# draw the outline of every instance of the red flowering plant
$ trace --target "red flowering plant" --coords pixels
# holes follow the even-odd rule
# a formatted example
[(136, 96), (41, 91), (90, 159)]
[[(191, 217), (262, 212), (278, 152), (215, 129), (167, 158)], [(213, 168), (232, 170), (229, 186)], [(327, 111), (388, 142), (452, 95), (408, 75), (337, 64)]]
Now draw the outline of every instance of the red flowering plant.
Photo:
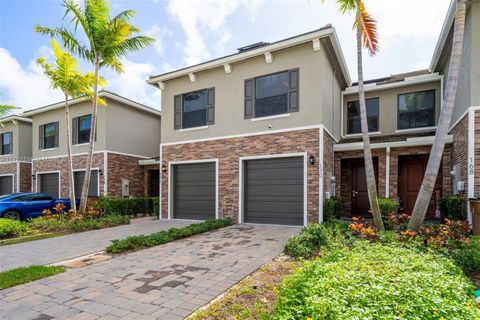
[(62, 203), (57, 203), (54, 208), (54, 209), (58, 214), (60, 218), (60, 220), (63, 220), (65, 211), (64, 211), (66, 206)]
[(377, 240), (378, 238), (378, 233), (376, 227), (371, 224), (371, 223), (367, 221), (362, 221), (364, 220), (360, 217), (354, 217), (351, 219), (355, 222), (349, 224), (349, 228), (353, 233), (355, 235), (362, 238), (369, 240)]
[(408, 222), (410, 220), (411, 214), (405, 213), (398, 214), (396, 213), (392, 213), (388, 215), (387, 220), (387, 225), (389, 225), (390, 229), (396, 231), (400, 230), (405, 229)]
[(463, 220), (454, 221), (447, 219), (445, 219), (443, 224), (436, 225), (422, 226), (420, 230), (420, 234), (425, 238), (425, 244), (430, 245), (436, 247), (449, 247), (464, 243), (466, 243), (470, 241), (469, 235), (471, 231), (468, 221), (461, 221)]
[(42, 211), (43, 217), (44, 217), (48, 219), (50, 219), (54, 218), (54, 216), (51, 211), (50, 209), (45, 209)]

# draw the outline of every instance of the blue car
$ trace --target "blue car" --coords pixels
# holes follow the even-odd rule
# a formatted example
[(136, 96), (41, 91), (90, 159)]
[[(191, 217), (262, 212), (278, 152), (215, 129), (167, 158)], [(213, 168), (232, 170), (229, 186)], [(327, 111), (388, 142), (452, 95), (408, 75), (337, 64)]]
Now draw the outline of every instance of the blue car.
[(0, 196), (0, 218), (6, 218), (14, 220), (25, 220), (36, 217), (41, 216), (43, 210), (48, 209), (55, 213), (53, 209), (57, 203), (63, 203), (65, 206), (65, 213), (70, 209), (70, 199), (56, 199), (49, 194), (39, 193), (15, 193), (10, 195)]

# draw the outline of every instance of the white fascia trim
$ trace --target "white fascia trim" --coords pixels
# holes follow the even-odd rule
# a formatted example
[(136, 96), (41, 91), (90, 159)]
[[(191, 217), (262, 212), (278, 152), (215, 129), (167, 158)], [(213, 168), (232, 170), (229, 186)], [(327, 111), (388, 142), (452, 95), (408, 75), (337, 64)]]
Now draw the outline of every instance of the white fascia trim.
[(448, 34), (451, 28), (454, 21), (455, 16), (456, 4), (456, 0), (451, 0), (450, 6), (449, 6), (446, 17), (443, 24), (439, 38), (435, 47), (431, 62), (429, 68), (431, 72), (435, 70), (439, 61), (442, 52), (445, 45)]
[(336, 31), (333, 27), (332, 31), (329, 36), (330, 39), (335, 52), (339, 60), (342, 71), (346, 80), (346, 82), (347, 86), (351, 86), (352, 81), (349, 72), (345, 58), (342, 50), (340, 44)]
[[(17, 162), (16, 167), (16, 172), (17, 180), (20, 181), (20, 162)], [(20, 183), (17, 183), (16, 188), (16, 192), (20, 192)], [(15, 184), (14, 185), (15, 187)], [(13, 191), (13, 188), (12, 189)]]
[(452, 124), (448, 131), (449, 132), (460, 122), (464, 119), (463, 118), (469, 114), (470, 110), (471, 110), (475, 111), (480, 110), (480, 106), (472, 106), (468, 108), (467, 109), (463, 114)]
[(267, 116), (255, 118), (250, 119), (250, 120), (255, 122), (256, 121), (261, 121), (275, 119), (289, 117), (292, 115), (290, 113), (286, 113), (284, 114), (275, 115), (271, 116)]
[[(440, 75), (437, 73), (429, 74), (405, 78), (405, 80), (391, 83), (382, 84), (378, 84), (374, 83), (365, 85), (365, 92), (377, 91), (409, 86), (419, 84), (432, 82), (437, 81), (442, 81), (444, 75)], [(349, 87), (342, 91), (342, 94), (349, 95), (358, 93), (358, 86), (352, 86), (354, 87)]]
[(181, 161), (170, 161), (168, 165), (169, 169), (168, 170), (168, 201), (167, 199), (168, 207), (168, 219), (171, 220), (173, 219), (173, 208), (172, 204), (173, 200), (173, 190), (172, 192), (173, 187), (172, 174), (173, 165), (182, 164), (208, 163), (215, 163), (215, 169), (216, 183), (215, 188), (216, 192), (215, 215), (216, 219), (219, 219), (219, 193), (218, 195), (219, 187), (219, 179), (218, 181), (219, 173), (219, 160), (216, 158), (212, 159), (189, 160)]
[(306, 130), (314, 129), (318, 129), (323, 127), (323, 125), (311, 125), (313, 126), (296, 127), (292, 128), (264, 131), (242, 134), (230, 135), (220, 136), (207, 138), (195, 139), (175, 142), (163, 143), (162, 142), (161, 146), (177, 145), (182, 144), (194, 143), (199, 142), (219, 140), (235, 138), (247, 137), (254, 136), (271, 134), (287, 132)]
[(433, 126), (429, 127), (414, 128), (410, 129), (401, 129), (395, 130), (395, 133), (403, 133), (416, 132), (420, 132), (435, 131), (437, 128), (437, 126)]
[(324, 169), (324, 130), (319, 130), (319, 169), (318, 167), (319, 173), (319, 212), (318, 221), (319, 223), (323, 222), (324, 218), (323, 205), (323, 195), (324, 191), (323, 191)]
[(57, 150), (59, 148), (57, 147), (53, 148), (43, 149), (40, 149), (41, 152), (45, 152)]
[[(468, 119), (468, 125), (467, 146), (468, 150), (467, 167), (467, 197), (472, 199), (475, 195), (474, 194), (475, 170), (475, 112), (478, 110), (475, 108), (469, 108)], [(472, 213), (470, 203), (468, 203), (468, 220), (471, 225), (472, 223)]]
[[(349, 138), (362, 137), (362, 133), (357, 133), (359, 134), (348, 134), (344, 135), (344, 138)], [(381, 135), (381, 131), (377, 131), (375, 132), (369, 132), (369, 136)]]
[[(380, 143), (372, 143), (371, 146), (372, 149), (381, 149), (389, 147), (392, 148), (407, 147), (424, 146), (428, 146), (432, 145), (435, 137), (433, 136), (429, 136), (427, 137), (409, 138), (405, 141), (400, 141)], [(350, 143), (338, 144), (334, 145), (334, 152), (352, 151), (363, 150), (363, 142), (357, 142), (355, 143)], [(451, 144), (453, 141), (453, 136), (448, 134), (446, 141), (447, 144)]]
[(104, 176), (104, 186), (103, 195), (106, 196), (108, 195), (108, 152), (106, 151), (104, 151), (103, 165), (104, 173), (103, 178)]
[(163, 180), (162, 161), (162, 155), (163, 157), (162, 151), (162, 147), (160, 143), (159, 146), (159, 214), (159, 220), (161, 220), (163, 219), (162, 210), (162, 201), (163, 195), (162, 190), (163, 188), (162, 183), (163, 185)]
[(32, 123), (32, 119), (28, 118), (18, 115), (12, 115), (0, 119), (0, 123), (5, 123), (11, 121), (21, 121), (29, 123)]
[[(15, 192), (15, 174), (0, 174), (0, 177), (12, 177), (12, 192)], [(2, 195), (1, 193), (0, 196)], [(17, 192), (19, 192), (18, 190)]]
[(325, 127), (322, 123), (321, 128), (322, 129), (337, 143), (340, 141)]
[(385, 183), (385, 196), (386, 198), (390, 198), (389, 187), (390, 189), (390, 151), (391, 147), (389, 145), (386, 149), (386, 158)]
[(3, 163), (4, 164), (21, 163), (30, 164), (32, 163), (28, 161), (6, 161), (4, 162), (0, 160), (0, 167)]
[(208, 124), (207, 126), (193, 127), (192, 128), (180, 129), (177, 131), (181, 132), (185, 132), (201, 130), (207, 129), (209, 128)]
[(249, 160), (270, 159), (280, 158), (295, 157), (304, 157), (304, 170), (303, 174), (304, 184), (304, 218), (304, 226), (307, 226), (308, 208), (308, 200), (307, 196), (308, 190), (308, 156), (307, 152), (300, 152), (298, 153), (269, 154), (251, 156), (239, 157), (239, 166), (238, 203), (238, 223), (240, 224), (244, 223), (244, 210), (243, 205), (244, 197), (244, 193), (243, 191), (244, 187), (243, 170), (244, 162)]
[[(108, 153), (109, 153), (128, 156), (133, 157), (146, 159), (150, 159), (152, 157), (149, 157), (138, 155), (114, 151), (106, 150), (100, 150), (98, 151), (94, 151), (93, 154)], [(56, 156), (42, 157), (37, 158), (33, 158), (32, 161), (46, 160), (66, 157), (69, 155), (60, 155)], [(84, 152), (82, 153), (77, 153), (71, 155), (73, 156), (82, 156), (87, 155), (89, 154)]]
[(160, 160), (158, 159), (148, 159), (146, 160), (139, 160), (138, 163), (140, 166), (152, 165), (155, 165), (160, 164)]

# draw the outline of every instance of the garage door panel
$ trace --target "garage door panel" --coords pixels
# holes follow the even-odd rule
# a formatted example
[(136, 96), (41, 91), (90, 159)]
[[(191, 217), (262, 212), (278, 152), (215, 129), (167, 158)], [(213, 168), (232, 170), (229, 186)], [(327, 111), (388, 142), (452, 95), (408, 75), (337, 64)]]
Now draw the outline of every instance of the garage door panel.
[(47, 173), (43, 174), (39, 174), (39, 191), (43, 193), (48, 194), (56, 198), (59, 198), (59, 173)]
[(1, 177), (0, 178), (0, 195), (5, 195), (14, 193), (13, 192), (13, 176), (3, 176)]
[(173, 217), (179, 219), (183, 219), (204, 220), (210, 218), (215, 218), (216, 204), (216, 184), (215, 163), (184, 164), (173, 165)]
[(244, 212), (245, 222), (250, 223), (260, 223), (294, 225), (303, 225), (304, 205), (304, 157), (290, 157), (288, 158), (283, 158), (252, 160), (245, 162), (244, 190)]

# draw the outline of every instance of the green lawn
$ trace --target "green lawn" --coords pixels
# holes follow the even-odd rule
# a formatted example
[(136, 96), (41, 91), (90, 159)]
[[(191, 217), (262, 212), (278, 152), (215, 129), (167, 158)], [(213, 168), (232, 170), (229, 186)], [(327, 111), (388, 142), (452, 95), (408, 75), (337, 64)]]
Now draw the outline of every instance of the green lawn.
[(4, 289), (36, 280), (54, 275), (65, 271), (65, 268), (58, 266), (50, 266), (32, 265), (32, 266), (16, 268), (2, 272), (0, 272), (0, 289)]

